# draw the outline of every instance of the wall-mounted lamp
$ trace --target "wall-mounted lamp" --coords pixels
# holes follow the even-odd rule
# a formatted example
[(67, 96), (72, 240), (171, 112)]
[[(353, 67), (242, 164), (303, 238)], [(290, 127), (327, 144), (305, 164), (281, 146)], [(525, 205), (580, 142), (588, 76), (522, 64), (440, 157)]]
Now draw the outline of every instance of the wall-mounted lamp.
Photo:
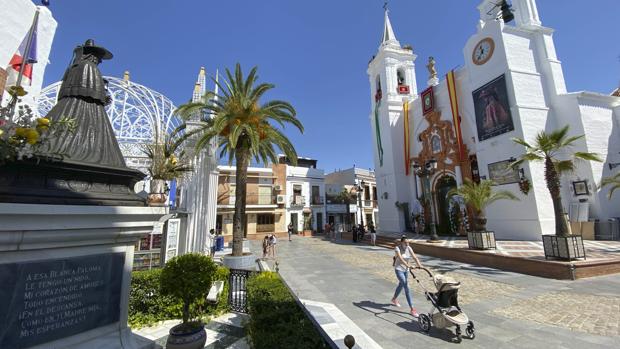
[(620, 162), (618, 163), (609, 163), (608, 165), (610, 170), (612, 170), (617, 167), (620, 166)]

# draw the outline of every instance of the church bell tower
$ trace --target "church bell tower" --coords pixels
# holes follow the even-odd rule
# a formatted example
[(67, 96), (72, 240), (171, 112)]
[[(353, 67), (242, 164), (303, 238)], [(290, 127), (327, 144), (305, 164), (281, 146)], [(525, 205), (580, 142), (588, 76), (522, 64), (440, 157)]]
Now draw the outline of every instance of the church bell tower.
[(389, 12), (386, 8), (384, 16), (384, 25), (381, 42), (378, 51), (369, 63), (367, 72), (369, 77), (371, 102), (370, 124), (372, 132), (375, 169), (378, 191), (378, 202), (380, 206), (380, 212), (379, 225), (381, 230), (391, 232), (405, 232), (405, 214), (409, 214), (395, 204), (409, 202), (410, 181), (405, 173), (403, 118), (404, 103), (409, 103), (417, 97), (417, 90), (414, 61), (416, 57), (411, 46), (401, 46), (394, 33), (389, 16)]

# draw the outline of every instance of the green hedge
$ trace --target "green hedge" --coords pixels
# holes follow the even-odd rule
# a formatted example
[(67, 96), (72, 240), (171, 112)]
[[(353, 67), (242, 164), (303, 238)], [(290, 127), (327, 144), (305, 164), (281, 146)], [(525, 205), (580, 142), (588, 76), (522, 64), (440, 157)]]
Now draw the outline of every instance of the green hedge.
[(320, 334), (296, 302), (286, 286), (276, 273), (263, 272), (252, 277), (248, 280), (247, 289), (248, 294), (247, 299), (250, 318), (247, 329), (253, 348), (258, 349), (286, 348), (309, 349), (329, 348)]
[[(128, 320), (130, 327), (135, 328), (151, 325), (159, 321), (171, 319), (180, 319), (182, 316), (182, 303), (176, 301), (171, 297), (162, 295), (161, 291), (160, 280), (162, 269), (153, 269), (144, 271), (136, 271), (132, 272), (132, 277), (129, 301), (129, 316)], [(217, 305), (207, 304), (205, 299), (198, 303), (196, 311), (204, 316), (212, 316), (221, 314), (228, 310), (228, 278), (229, 272), (227, 268), (223, 267), (218, 267), (212, 281), (220, 280), (225, 281), (224, 291), (220, 294)]]

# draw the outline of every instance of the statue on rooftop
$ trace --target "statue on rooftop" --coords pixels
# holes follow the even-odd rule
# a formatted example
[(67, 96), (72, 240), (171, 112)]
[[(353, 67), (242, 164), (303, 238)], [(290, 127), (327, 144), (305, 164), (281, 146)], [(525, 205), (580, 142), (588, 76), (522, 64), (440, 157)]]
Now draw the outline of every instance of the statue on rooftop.
[(433, 79), (437, 78), (437, 72), (435, 66), (435, 61), (433, 56), (429, 57), (429, 58), (427, 66), (426, 66), (429, 72), (429, 79)]

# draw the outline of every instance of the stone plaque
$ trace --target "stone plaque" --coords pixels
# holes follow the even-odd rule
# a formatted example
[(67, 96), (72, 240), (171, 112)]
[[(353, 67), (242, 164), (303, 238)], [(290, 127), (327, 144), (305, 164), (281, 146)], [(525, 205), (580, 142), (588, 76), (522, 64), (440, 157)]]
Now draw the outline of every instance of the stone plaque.
[(121, 286), (124, 269), (125, 253), (108, 253), (104, 254), (7, 264), (0, 264), (0, 348), (24, 348), (71, 336), (119, 321), (120, 313)]

